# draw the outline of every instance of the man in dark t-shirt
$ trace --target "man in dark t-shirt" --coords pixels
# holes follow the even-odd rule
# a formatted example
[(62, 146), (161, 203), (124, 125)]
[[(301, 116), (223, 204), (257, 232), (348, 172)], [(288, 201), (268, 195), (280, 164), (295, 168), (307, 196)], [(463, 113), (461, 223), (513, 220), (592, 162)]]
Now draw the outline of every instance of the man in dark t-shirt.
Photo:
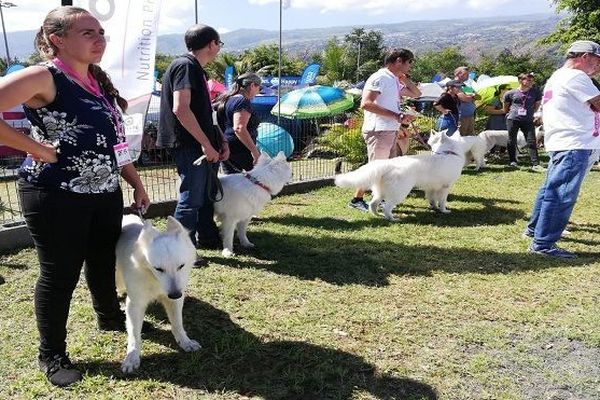
[(506, 122), (509, 135), (508, 143), (509, 165), (513, 167), (517, 166), (516, 150), (517, 148), (517, 134), (519, 129), (523, 132), (526, 139), (533, 171), (543, 171), (544, 169), (539, 163), (535, 133), (534, 118), (534, 114), (541, 104), (542, 96), (540, 90), (533, 86), (533, 73), (523, 73), (518, 76), (520, 88), (508, 91), (504, 96), (504, 112), (507, 113)]
[[(222, 45), (218, 32), (211, 27), (203, 25), (193, 25), (185, 34), (185, 42), (189, 53), (174, 60), (164, 73), (161, 97), (160, 120), (157, 141), (157, 147), (173, 147), (173, 153), (181, 182), (179, 190), (179, 198), (174, 217), (189, 231), (193, 243), (200, 248), (220, 248), (219, 233), (213, 218), (214, 211), (213, 207), (214, 195), (209, 184), (215, 175), (220, 161), (228, 159), (228, 145), (213, 127), (212, 110), (204, 66), (215, 58)], [(197, 166), (193, 162), (203, 155), (207, 158)]]

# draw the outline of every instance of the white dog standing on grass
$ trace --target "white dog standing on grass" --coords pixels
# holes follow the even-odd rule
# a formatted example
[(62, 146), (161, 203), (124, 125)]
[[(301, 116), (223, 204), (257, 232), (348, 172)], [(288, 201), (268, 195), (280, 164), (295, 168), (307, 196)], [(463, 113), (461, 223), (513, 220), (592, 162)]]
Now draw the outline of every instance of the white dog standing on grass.
[(486, 141), (482, 138), (478, 136), (457, 136), (456, 139), (460, 143), (463, 150), (465, 154), (465, 166), (473, 162), (475, 163), (475, 169), (477, 171), (486, 166), (485, 162), (486, 146), (487, 146)]
[[(489, 152), (494, 146), (502, 147), (506, 148), (508, 145), (508, 130), (483, 130), (478, 136), (486, 142), (485, 153)], [(518, 149), (524, 149), (527, 145), (526, 140), (522, 131), (518, 131), (517, 138), (517, 145)], [(536, 140), (538, 144), (543, 140), (544, 134), (542, 127), (536, 127)]]
[(184, 295), (192, 266), (196, 259), (196, 251), (187, 231), (174, 217), (168, 217), (166, 232), (160, 232), (154, 228), (150, 222), (143, 223), (138, 216), (128, 215), (123, 218), (122, 233), (116, 247), (116, 268), (117, 290), (120, 295), (127, 294), (126, 303), (127, 354), (122, 364), (122, 372), (131, 373), (139, 367), (141, 350), (141, 333), (144, 316), (149, 303), (158, 300), (165, 308), (174, 338), (181, 348), (186, 351), (197, 351), (201, 345), (188, 337), (183, 327), (182, 314)]
[(463, 146), (458, 136), (449, 138), (445, 133), (432, 133), (429, 143), (432, 148), (432, 154), (396, 157), (391, 159), (372, 161), (354, 171), (336, 176), (335, 181), (337, 186), (349, 188), (371, 189), (373, 197), (369, 207), (372, 214), (378, 215), (377, 209), (382, 200), (386, 200), (383, 209), (385, 218), (390, 221), (396, 221), (391, 212), (395, 206), (403, 201), (414, 187), (423, 189), (432, 209), (445, 213), (451, 212), (446, 207), (447, 197), (452, 186), (460, 176), (465, 163), (465, 157)]
[(226, 175), (220, 177), (223, 190), (223, 196), (222, 200), (214, 203), (215, 215), (221, 223), (221, 234), (223, 242), (222, 256), (229, 257), (234, 256), (233, 245), (233, 238), (235, 230), (242, 247), (250, 248), (255, 246), (247, 237), (247, 227), (253, 215), (257, 215), (271, 199), (275, 195), (279, 193), (292, 176), (291, 168), (284, 153), (280, 152), (276, 157), (272, 158), (266, 153), (262, 152), (253, 169), (249, 172)]

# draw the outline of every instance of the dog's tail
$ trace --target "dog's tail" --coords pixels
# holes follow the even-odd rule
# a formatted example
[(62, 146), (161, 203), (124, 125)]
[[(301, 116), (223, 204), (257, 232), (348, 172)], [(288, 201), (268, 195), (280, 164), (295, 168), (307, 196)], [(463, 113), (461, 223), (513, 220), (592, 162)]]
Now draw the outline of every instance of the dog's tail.
[(362, 166), (356, 170), (336, 176), (335, 180), (335, 184), (340, 187), (347, 188), (353, 188), (365, 190), (370, 189), (374, 184), (380, 180), (381, 176), (394, 167), (389, 162), (389, 160), (376, 160)]

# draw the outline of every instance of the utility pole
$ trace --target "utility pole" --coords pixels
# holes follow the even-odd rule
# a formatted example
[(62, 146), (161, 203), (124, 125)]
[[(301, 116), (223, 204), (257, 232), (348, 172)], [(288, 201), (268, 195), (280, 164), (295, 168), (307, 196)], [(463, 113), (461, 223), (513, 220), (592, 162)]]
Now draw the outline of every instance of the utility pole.
[(5, 26), (2, 9), (7, 8), (16, 7), (17, 5), (10, 2), (4, 1), (0, 1), (0, 18), (2, 26), (3, 35), (6, 53), (6, 65), (7, 69), (10, 64), (10, 57), (9, 48), (6, 31)]
[(198, 4), (197, 0), (194, 0), (195, 12), (195, 24), (198, 24)]

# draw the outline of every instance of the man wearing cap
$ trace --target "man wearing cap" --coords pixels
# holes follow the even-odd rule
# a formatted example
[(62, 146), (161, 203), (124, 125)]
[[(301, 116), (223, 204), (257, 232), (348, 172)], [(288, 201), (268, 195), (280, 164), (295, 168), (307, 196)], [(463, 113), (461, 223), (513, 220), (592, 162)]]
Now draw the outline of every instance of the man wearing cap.
[(555, 243), (559, 240), (568, 222), (579, 193), (582, 182), (589, 168), (592, 153), (600, 148), (600, 91), (593, 83), (591, 77), (600, 73), (600, 45), (591, 41), (584, 40), (574, 42), (567, 51), (565, 64), (548, 79), (545, 87), (542, 101), (544, 110), (543, 117), (545, 132), (545, 146), (550, 155), (550, 161), (546, 177), (535, 200), (531, 218), (523, 235), (534, 238), (528, 251), (552, 257), (566, 259), (576, 258), (574, 253), (557, 247)]
[(475, 132), (475, 117), (476, 107), (474, 102), (475, 94), (474, 90), (467, 83), (469, 76), (469, 69), (465, 66), (460, 66), (455, 69), (454, 74), (454, 80), (461, 83), (461, 90), (457, 95), (460, 102), (459, 107), (459, 131), (462, 136), (469, 135), (473, 135)]
[(533, 86), (533, 73), (522, 73), (518, 75), (519, 87), (509, 91), (504, 96), (503, 111), (507, 114), (506, 119), (506, 123), (509, 136), (508, 141), (509, 167), (517, 167), (517, 136), (519, 129), (523, 132), (526, 139), (530, 158), (532, 165), (532, 170), (540, 172), (545, 170), (539, 163), (534, 122), (534, 113), (538, 110), (541, 103), (542, 97), (540, 90)]
[[(408, 76), (415, 58), (413, 53), (406, 49), (392, 49), (386, 53), (384, 61), (385, 66), (370, 76), (364, 86), (361, 103), (361, 107), (364, 111), (364, 119), (362, 129), (362, 134), (366, 143), (369, 162), (378, 159), (387, 159), (396, 156), (396, 137), (403, 115), (400, 108), (402, 96), (420, 97), (421, 92)], [(357, 209), (361, 211), (368, 211), (368, 205), (363, 201), (364, 191), (359, 189), (355, 193), (354, 198), (349, 202), (348, 207)]]

